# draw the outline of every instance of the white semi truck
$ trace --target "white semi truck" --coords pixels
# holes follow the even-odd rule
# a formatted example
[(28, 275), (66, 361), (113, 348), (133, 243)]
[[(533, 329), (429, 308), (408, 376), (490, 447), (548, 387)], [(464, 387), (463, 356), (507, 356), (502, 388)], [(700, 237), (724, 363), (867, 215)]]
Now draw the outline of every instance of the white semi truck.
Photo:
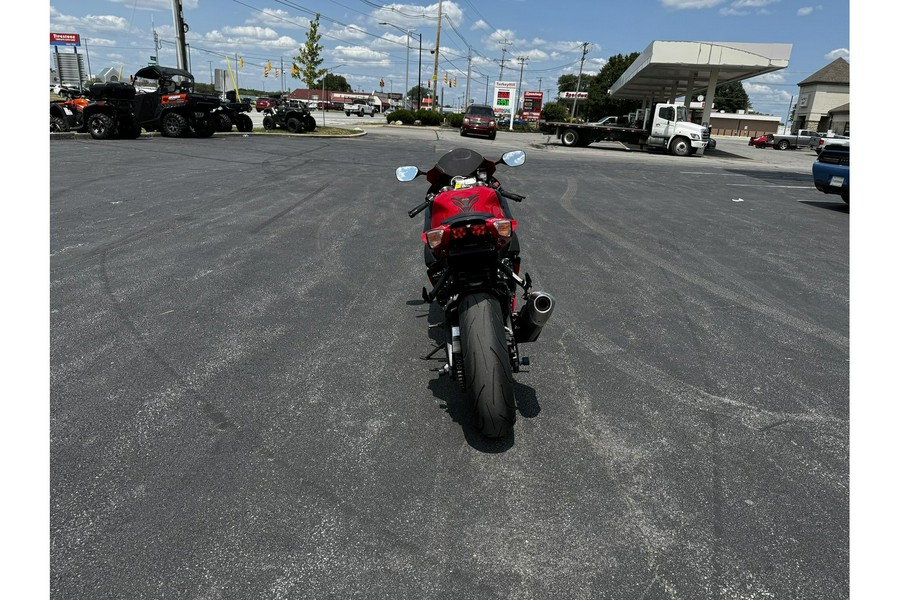
[(683, 104), (658, 103), (650, 110), (646, 111), (642, 109), (631, 115), (631, 125), (581, 124), (562, 122), (548, 122), (543, 126), (547, 129), (555, 129), (556, 136), (564, 146), (584, 146), (597, 141), (612, 140), (654, 149), (662, 149), (678, 156), (687, 156), (704, 152), (709, 141), (709, 129), (689, 120), (687, 110)]

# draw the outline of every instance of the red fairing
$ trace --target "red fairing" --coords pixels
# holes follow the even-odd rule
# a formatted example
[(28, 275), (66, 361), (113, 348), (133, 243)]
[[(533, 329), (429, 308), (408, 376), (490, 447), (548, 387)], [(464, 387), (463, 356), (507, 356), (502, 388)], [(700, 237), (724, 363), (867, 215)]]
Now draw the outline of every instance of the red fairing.
[(484, 186), (476, 186), (468, 188), (444, 191), (437, 195), (433, 201), (432, 208), (431, 229), (436, 228), (447, 219), (464, 213), (489, 213), (498, 218), (505, 218), (499, 199), (499, 195), (494, 189)]

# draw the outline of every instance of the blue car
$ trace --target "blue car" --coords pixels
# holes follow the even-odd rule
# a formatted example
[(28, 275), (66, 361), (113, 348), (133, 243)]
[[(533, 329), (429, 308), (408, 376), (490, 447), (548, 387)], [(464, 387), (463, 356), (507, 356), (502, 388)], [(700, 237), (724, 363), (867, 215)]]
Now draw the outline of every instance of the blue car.
[(816, 161), (812, 167), (813, 178), (816, 189), (827, 194), (839, 194), (844, 201), (849, 204), (850, 183), (849, 172), (849, 146), (826, 145), (821, 151)]

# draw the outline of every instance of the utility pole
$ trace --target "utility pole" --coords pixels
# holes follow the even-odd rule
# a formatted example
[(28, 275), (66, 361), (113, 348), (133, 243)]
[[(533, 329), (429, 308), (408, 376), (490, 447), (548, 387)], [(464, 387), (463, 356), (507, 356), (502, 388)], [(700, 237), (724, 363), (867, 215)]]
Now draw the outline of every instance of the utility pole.
[(470, 96), (471, 65), (472, 61), (472, 50), (471, 46), (468, 46), (467, 68), (466, 89), (464, 100), (465, 107), (467, 107), (469, 102)]
[(519, 60), (519, 84), (516, 88), (516, 97), (515, 102), (509, 114), (509, 130), (512, 131), (512, 125), (516, 118), (516, 111), (519, 107), (519, 94), (521, 94), (524, 99), (524, 92), (522, 92), (522, 77), (525, 72), (525, 62), (529, 58), (526, 56), (521, 56), (515, 60)]
[[(439, 0), (439, 6), (437, 30), (436, 37), (435, 50), (434, 55), (435, 53), (434, 67), (432, 80), (435, 93), (435, 101), (437, 98), (437, 87), (439, 63), (440, 43), (440, 38), (442, 15), (442, 0)], [(432, 107), (434, 110), (436, 102), (432, 102)]]
[(578, 98), (577, 95), (580, 90), (580, 85), (585, 58), (588, 51), (589, 43), (586, 42), (582, 44), (583, 46), (583, 53), (581, 58), (581, 62), (579, 70), (579, 73), (576, 85), (576, 95), (573, 101), (572, 118), (574, 119), (576, 116), (576, 112), (577, 102)]
[(503, 74), (505, 63), (506, 46), (511, 43), (505, 39), (501, 42), (502, 46), (502, 56), (500, 64), (500, 72), (499, 76), (498, 81), (503, 81)]
[(187, 51), (185, 39), (185, 35), (189, 28), (183, 19), (182, 8), (182, 4), (181, 0), (172, 0), (173, 15), (176, 40), (176, 45), (177, 67), (184, 70), (188, 70), (188, 64)]

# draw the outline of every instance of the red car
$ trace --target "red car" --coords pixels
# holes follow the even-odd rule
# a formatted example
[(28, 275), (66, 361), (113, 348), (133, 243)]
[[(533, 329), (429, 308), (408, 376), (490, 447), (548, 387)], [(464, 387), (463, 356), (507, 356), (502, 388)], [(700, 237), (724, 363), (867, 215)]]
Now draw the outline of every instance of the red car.
[(749, 141), (748, 145), (757, 147), (758, 148), (765, 148), (768, 141), (770, 144), (773, 137), (771, 134), (762, 134), (755, 137), (751, 137)]
[(257, 112), (261, 112), (268, 108), (274, 107), (274, 101), (269, 98), (258, 98), (255, 105)]
[(460, 131), (461, 136), (472, 134), (488, 135), (488, 139), (492, 140), (496, 138), (497, 128), (497, 120), (495, 115), (491, 106), (474, 104), (469, 106), (464, 116)]

